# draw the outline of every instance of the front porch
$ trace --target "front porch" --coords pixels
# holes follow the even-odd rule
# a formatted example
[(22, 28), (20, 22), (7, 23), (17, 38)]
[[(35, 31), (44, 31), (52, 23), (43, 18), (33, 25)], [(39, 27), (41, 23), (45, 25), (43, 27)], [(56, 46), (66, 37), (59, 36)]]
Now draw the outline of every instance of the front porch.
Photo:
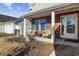
[[(62, 16), (62, 15), (70, 15), (71, 16), (71, 14), (75, 14), (76, 12), (77, 16), (75, 15), (75, 18), (76, 18), (75, 20), (78, 20), (79, 19), (78, 15), (79, 16), (79, 4), (65, 4), (65, 5), (61, 6), (61, 9), (60, 6), (58, 8), (53, 9), (54, 7), (49, 9), (41, 10), (40, 13), (39, 12), (35, 12), (24, 16), (24, 39), (26, 37), (26, 35), (27, 34), (26, 31), (27, 31), (27, 26), (26, 26), (26, 23), (27, 21), (26, 20), (30, 20), (30, 23), (32, 19), (37, 19), (37, 20), (42, 18), (42, 19), (48, 19), (45, 17), (50, 16), (50, 18), (49, 19), (51, 20), (51, 25), (49, 29), (51, 30), (51, 33), (52, 33), (51, 36), (52, 39), (51, 40), (52, 40), (52, 43), (54, 43), (55, 40), (55, 38), (61, 38), (61, 34), (63, 34), (63, 33), (66, 34), (66, 36), (64, 36), (62, 38), (73, 39), (74, 38), (74, 39), (78, 39), (78, 36), (79, 34), (78, 34), (78, 29), (79, 28), (77, 24), (78, 21), (76, 21), (76, 23), (74, 25), (72, 24), (73, 26), (72, 26), (73, 28), (70, 27), (70, 28), (68, 28), (68, 32), (69, 32), (70, 29), (73, 29), (72, 32), (75, 32), (75, 34), (66, 33), (67, 29), (66, 27), (64, 27), (65, 28), (65, 32), (62, 32), (63, 29), (61, 29), (61, 21), (60, 21), (61, 19), (60, 19), (60, 16)], [(39, 26), (39, 29), (38, 30), (40, 31), (40, 25), (38, 25)], [(73, 15), (70, 20), (74, 17)], [(32, 27), (30, 28), (32, 32)], [(69, 27), (70, 25), (68, 25)], [(67, 26), (67, 25), (64, 25)], [(76, 26), (74, 27), (74, 26)], [(49, 31), (48, 32), (49, 33)], [(72, 35), (74, 35), (72, 36)], [(72, 38), (72, 37), (74, 37)], [(55, 6), (56, 7), (56, 6)], [(66, 18), (65, 18), (66, 19)], [(73, 21), (72, 21), (73, 22)], [(32, 24), (31, 25), (32, 25)], [(77, 26), (76, 25), (77, 25)], [(71, 32), (71, 31), (70, 31)]]
[(72, 42), (61, 40), (63, 39), (57, 39), (57, 41), (54, 41), (54, 47), (55, 55), (58, 56), (78, 56), (79, 54), (78, 50), (79, 52), (79, 43)]
[(75, 47), (79, 47), (79, 43), (77, 42), (73, 42), (67, 41), (64, 39), (56, 39), (56, 41), (54, 41), (54, 45), (55, 44), (59, 45), (57, 44), (62, 45), (63, 45)]
[[(70, 42), (70, 41), (67, 41), (62, 39), (69, 39), (72, 40), (73, 39), (73, 40), (78, 40), (79, 37), (79, 32), (78, 32), (79, 30), (78, 29), (79, 29), (78, 23), (79, 23), (79, 4), (67, 4), (67, 5), (63, 5), (63, 6), (61, 6), (61, 9), (60, 6), (58, 8), (53, 9), (54, 7), (49, 9), (46, 9), (39, 12), (39, 11), (38, 12), (35, 12), (27, 15), (27, 16), (25, 16), (25, 18), (24, 18), (24, 37), (26, 37), (26, 29), (27, 27), (26, 27), (26, 20), (30, 20), (31, 21), (32, 19), (39, 19), (40, 18), (44, 19), (44, 18), (46, 19), (47, 16), (50, 16), (50, 19), (49, 20), (51, 20), (50, 24), (51, 23), (51, 26), (50, 29), (51, 29), (51, 39), (47, 39), (42, 37), (35, 37), (38, 41), (43, 41), (43, 42), (51, 42), (52, 44), (54, 44), (55, 49), (54, 47), (55, 55), (57, 55), (57, 56), (62, 56), (63, 55), (63, 56), (67, 56), (70, 55), (71, 56), (71, 55), (79, 55), (79, 52), (78, 51), (79, 51), (79, 43), (76, 42)], [(60, 20), (64, 18), (65, 21), (64, 23), (65, 23), (64, 29), (66, 29), (63, 31), (63, 26), (62, 26), (63, 24), (62, 25)], [(68, 24), (67, 20), (71, 20), (69, 21), (70, 23)], [(64, 36), (60, 36), (64, 34)], [(63, 18), (60, 17), (63, 16)], [(69, 17), (68, 19), (66, 17)], [(65, 16), (66, 14), (67, 16)], [(75, 22), (73, 20), (75, 20)], [(40, 30), (40, 28), (38, 30)], [(65, 19), (64, 16), (65, 16)], [(67, 27), (67, 26), (69, 26)], [(67, 32), (69, 32), (67, 33)], [(55, 6), (56, 7), (56, 6)], [(62, 28), (61, 28), (62, 27)], [(48, 31), (49, 32), (49, 31)], [(57, 39), (58, 38), (58, 39)]]

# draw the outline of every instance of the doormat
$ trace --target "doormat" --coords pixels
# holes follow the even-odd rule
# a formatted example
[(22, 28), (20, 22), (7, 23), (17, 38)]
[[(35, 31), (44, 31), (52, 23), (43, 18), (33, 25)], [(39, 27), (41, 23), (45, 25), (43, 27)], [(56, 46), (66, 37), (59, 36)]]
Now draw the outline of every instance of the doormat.
[(69, 39), (65, 39), (64, 41), (74, 42), (75, 43), (79, 43), (79, 40)]

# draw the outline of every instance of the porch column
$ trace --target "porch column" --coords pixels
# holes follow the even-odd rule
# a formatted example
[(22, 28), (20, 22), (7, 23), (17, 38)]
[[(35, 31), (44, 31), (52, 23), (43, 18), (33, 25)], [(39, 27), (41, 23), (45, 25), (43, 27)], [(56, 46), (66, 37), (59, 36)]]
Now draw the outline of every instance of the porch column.
[[(52, 37), (51, 41), (53, 42), (54, 45), (55, 37), (55, 12), (53, 10), (51, 13), (51, 17), (52, 29), (52, 34), (51, 37), (52, 35), (51, 39)], [(56, 56), (55, 51), (54, 49), (53, 54), (55, 56)]]
[(25, 39), (26, 37), (26, 19), (24, 17), (24, 26), (23, 35)]
[(51, 40), (54, 44), (55, 36), (55, 12), (53, 10), (51, 13), (51, 17), (52, 29), (52, 36), (51, 34), (52, 38), (51, 36), (52, 40)]
[(39, 23), (39, 31), (41, 31), (41, 25)]

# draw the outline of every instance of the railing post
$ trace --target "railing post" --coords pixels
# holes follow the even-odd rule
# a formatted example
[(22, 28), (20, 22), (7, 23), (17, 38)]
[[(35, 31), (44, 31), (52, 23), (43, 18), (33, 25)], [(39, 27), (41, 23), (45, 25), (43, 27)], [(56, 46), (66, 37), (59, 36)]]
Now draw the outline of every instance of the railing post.
[(24, 26), (23, 35), (25, 39), (26, 37), (26, 19), (24, 17)]

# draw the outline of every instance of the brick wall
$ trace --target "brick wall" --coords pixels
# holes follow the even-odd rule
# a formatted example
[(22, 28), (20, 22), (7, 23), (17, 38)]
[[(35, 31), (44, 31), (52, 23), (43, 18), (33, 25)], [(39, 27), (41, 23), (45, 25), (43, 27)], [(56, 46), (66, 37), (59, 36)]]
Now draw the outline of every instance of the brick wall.
[[(51, 15), (47, 16), (38, 18), (32, 18), (32, 20), (39, 20), (40, 18), (40, 20), (44, 19), (48, 20), (48, 29), (44, 31), (38, 31), (37, 30), (38, 34), (43, 34), (41, 35), (45, 36), (45, 34), (51, 34)], [(32, 31), (34, 31), (33, 29)]]

